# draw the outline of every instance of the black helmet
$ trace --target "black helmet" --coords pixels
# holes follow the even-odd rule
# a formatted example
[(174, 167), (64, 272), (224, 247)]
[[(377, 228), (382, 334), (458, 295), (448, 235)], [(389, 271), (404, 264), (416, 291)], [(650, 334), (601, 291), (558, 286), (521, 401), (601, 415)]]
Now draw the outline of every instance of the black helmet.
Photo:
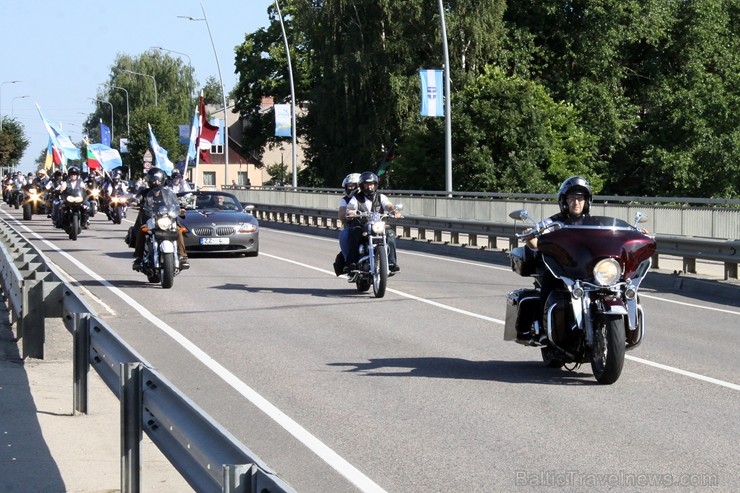
[[(359, 184), (360, 188), (365, 195), (369, 199), (373, 198), (379, 182), (378, 176), (372, 172), (366, 171), (361, 174), (359, 180)], [(369, 183), (374, 183), (376, 187), (374, 190), (370, 191), (366, 190), (365, 185), (365, 184)]]
[[(353, 193), (356, 189), (359, 184), (361, 174), (357, 173), (351, 173), (346, 176), (342, 182), (342, 186), (344, 189), (346, 194), (349, 195)], [(353, 185), (352, 184), (356, 186), (352, 189), (349, 188), (349, 185)]]
[(61, 170), (57, 170), (53, 173), (53, 177), (56, 179), (61, 179), (63, 174)]
[(583, 214), (588, 214), (589, 212), (592, 201), (592, 188), (587, 180), (579, 176), (574, 176), (565, 180), (562, 184), (558, 192), (558, 202), (562, 213), (566, 215), (569, 211), (566, 199), (567, 195), (583, 195), (585, 198), (585, 202), (583, 210)]
[(164, 171), (159, 168), (151, 168), (147, 171), (146, 178), (147, 183), (151, 187), (158, 186), (164, 184), (165, 179), (166, 175)]
[(114, 170), (110, 172), (111, 180), (115, 183), (116, 183), (120, 182), (121, 178), (121, 172), (118, 170)]
[(78, 167), (74, 166), (70, 166), (67, 171), (68, 176), (74, 174), (79, 176), (80, 175), (80, 171)]

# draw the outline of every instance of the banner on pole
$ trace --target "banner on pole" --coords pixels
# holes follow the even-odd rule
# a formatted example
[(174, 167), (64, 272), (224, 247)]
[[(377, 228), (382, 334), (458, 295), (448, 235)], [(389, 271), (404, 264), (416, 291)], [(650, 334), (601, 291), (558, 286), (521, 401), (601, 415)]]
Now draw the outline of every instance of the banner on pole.
[(275, 122), (275, 136), (291, 136), (291, 109), (289, 104), (274, 104)]
[(444, 99), (443, 82), (443, 70), (420, 70), (421, 86), (421, 116), (441, 117), (444, 116), (444, 110), (443, 103)]

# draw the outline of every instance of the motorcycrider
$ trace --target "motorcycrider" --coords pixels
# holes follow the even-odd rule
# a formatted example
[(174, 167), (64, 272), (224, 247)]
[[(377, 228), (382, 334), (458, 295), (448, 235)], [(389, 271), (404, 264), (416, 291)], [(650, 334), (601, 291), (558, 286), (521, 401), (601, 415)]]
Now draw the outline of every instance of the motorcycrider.
[(154, 283), (161, 283), (162, 288), (169, 289), (174, 285), (174, 278), (181, 270), (176, 244), (179, 227), (177, 220), (180, 210), (180, 206), (176, 193), (162, 185), (151, 189), (143, 199), (140, 205), (144, 209), (147, 219), (146, 223), (141, 225), (141, 231), (146, 235), (145, 240), (141, 271), (146, 275), (149, 282)]
[(108, 218), (115, 224), (121, 224), (122, 218), (126, 218), (128, 203), (131, 195), (118, 189), (114, 189), (108, 199), (105, 212)]
[(396, 212), (403, 209), (403, 204), (396, 204), (394, 211), (374, 212), (364, 212), (353, 209), (348, 205), (348, 217), (367, 219), (362, 226), (355, 226), (364, 228), (363, 240), (359, 245), (359, 259), (357, 263), (357, 269), (350, 271), (347, 275), (349, 283), (355, 283), (358, 292), (367, 292), (372, 285), (374, 296), (381, 299), (386, 291), (388, 278), (396, 273), (389, 270), (389, 263), (388, 258), (389, 250), (387, 226), (386, 219)]
[(84, 191), (80, 188), (69, 187), (62, 191), (60, 196), (62, 201), (59, 222), (58, 227), (62, 227), (72, 241), (76, 241), (83, 227), (86, 224), (88, 216), (87, 205), (84, 199)]
[[(541, 348), (543, 360), (548, 367), (558, 368), (590, 362), (594, 376), (599, 383), (612, 384), (620, 378), (626, 350), (636, 348), (643, 340), (645, 329), (645, 316), (639, 301), (638, 289), (649, 270), (656, 245), (655, 239), (637, 228), (637, 224), (646, 220), (642, 213), (636, 214), (634, 226), (620, 219), (603, 216), (586, 216), (581, 224), (548, 223), (532, 221), (526, 210), (517, 210), (508, 215), (514, 220), (531, 220), (535, 225), (534, 229), (516, 236), (521, 239), (533, 234), (539, 235), (536, 252), (527, 247), (514, 248), (510, 255), (512, 270), (520, 275), (534, 277), (534, 289), (520, 289), (507, 293), (504, 340)], [(549, 285), (553, 287), (542, 307), (543, 276), (552, 276)]]

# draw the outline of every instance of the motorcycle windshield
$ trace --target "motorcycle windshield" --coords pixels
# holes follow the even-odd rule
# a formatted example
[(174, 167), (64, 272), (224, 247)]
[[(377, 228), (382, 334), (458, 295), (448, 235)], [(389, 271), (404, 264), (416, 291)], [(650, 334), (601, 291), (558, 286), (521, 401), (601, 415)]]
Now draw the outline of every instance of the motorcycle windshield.
[(593, 268), (600, 261), (606, 258), (613, 258), (619, 261), (623, 270), (623, 278), (633, 278), (640, 264), (651, 257), (656, 251), (656, 241), (620, 219), (603, 216), (593, 216), (584, 220), (582, 224), (564, 225), (559, 229), (543, 235), (538, 240), (538, 249), (541, 254), (549, 258), (548, 264), (554, 269), (557, 275), (573, 279), (588, 280), (593, 279)]
[(143, 207), (145, 212), (151, 217), (162, 214), (169, 214), (175, 216), (179, 213), (180, 206), (176, 194), (171, 190), (162, 186), (154, 188), (148, 192), (145, 198)]

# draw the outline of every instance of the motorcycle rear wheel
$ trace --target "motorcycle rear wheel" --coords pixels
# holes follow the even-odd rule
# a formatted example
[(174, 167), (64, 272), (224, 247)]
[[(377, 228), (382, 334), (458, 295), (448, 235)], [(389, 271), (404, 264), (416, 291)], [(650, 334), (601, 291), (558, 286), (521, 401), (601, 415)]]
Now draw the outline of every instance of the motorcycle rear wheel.
[(546, 367), (551, 368), (558, 369), (563, 367), (565, 363), (563, 359), (558, 359), (554, 354), (552, 349), (548, 347), (542, 347), (541, 352), (543, 361)]
[(375, 249), (375, 272), (372, 273), (373, 279), (372, 283), (374, 295), (377, 298), (382, 298), (385, 294), (388, 276), (388, 261), (387, 252), (385, 248), (380, 247)]
[(617, 381), (623, 368), (626, 348), (625, 333), (625, 321), (623, 317), (598, 317), (594, 322), (594, 345), (591, 349), (591, 367), (597, 381), (602, 384), (612, 384)]

